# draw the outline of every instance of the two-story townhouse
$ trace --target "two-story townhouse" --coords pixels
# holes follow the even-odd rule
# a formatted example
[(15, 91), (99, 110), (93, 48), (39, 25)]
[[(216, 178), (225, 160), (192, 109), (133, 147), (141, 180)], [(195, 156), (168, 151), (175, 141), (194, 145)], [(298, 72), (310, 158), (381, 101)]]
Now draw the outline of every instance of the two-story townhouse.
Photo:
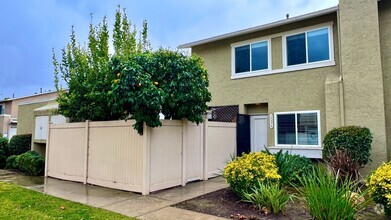
[(262, 150), (267, 146), (271, 151), (286, 150), (312, 158), (322, 158), (322, 143), (324, 135), (333, 128), (348, 125), (366, 126), (371, 129), (374, 137), (372, 148), (372, 167), (376, 167), (383, 161), (389, 160), (391, 156), (391, 13), (391, 0), (340, 0), (338, 6), (308, 14), (181, 45), (179, 48), (191, 48), (192, 53), (202, 56), (209, 74), (212, 111), (221, 111), (225, 108), (238, 109), (239, 116), (231, 119), (237, 121), (237, 153)]

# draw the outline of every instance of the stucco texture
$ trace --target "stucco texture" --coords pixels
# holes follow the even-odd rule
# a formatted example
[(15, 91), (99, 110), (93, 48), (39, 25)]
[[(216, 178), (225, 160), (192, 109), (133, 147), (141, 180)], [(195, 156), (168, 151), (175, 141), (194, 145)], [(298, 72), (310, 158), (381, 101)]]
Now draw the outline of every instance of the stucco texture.
[[(36, 103), (21, 105), (19, 106), (18, 125), (17, 134), (33, 134), (33, 132), (35, 128), (35, 117), (36, 113), (34, 113), (34, 109), (36, 109), (44, 106), (48, 104), (50, 101), (47, 101), (43, 102)], [(51, 113), (47, 113), (46, 115), (51, 115)]]
[[(241, 113), (246, 113), (245, 105), (251, 104), (262, 103), (267, 106), (267, 113), (293, 111), (316, 110), (320, 110), (321, 126), (321, 134), (323, 138), (326, 131), (326, 126), (325, 83), (329, 75), (334, 75), (330, 78), (338, 78), (339, 73), (338, 62), (337, 28), (336, 23), (336, 14), (331, 14), (317, 18), (292, 24), (250, 34), (193, 47), (192, 52), (202, 57), (205, 61), (205, 66), (209, 73), (210, 87), (209, 89), (212, 95), (212, 100), (209, 105), (214, 106), (239, 105)], [(333, 23), (335, 61), (338, 65), (321, 68), (281, 73), (231, 80), (231, 44), (237, 42), (270, 35), (277, 35), (272, 41), (272, 62), (281, 57), (281, 47), (277, 44), (283, 42), (278, 38), (278, 33), (332, 21)], [(268, 129), (268, 146), (274, 146), (274, 129)], [(282, 63), (272, 64), (273, 68), (281, 67)], [(253, 108), (248, 112), (255, 113)], [(262, 111), (257, 113), (264, 113), (264, 107)], [(332, 108), (339, 108), (337, 105)]]
[(381, 51), (382, 61), (383, 75), (384, 83), (383, 81), (384, 89), (385, 105), (386, 127), (387, 138), (388, 156), (389, 161), (391, 158), (391, 1), (380, 1), (379, 4), (379, 14), (380, 36)]
[(356, 125), (368, 127), (373, 134), (374, 138), (371, 155), (373, 162), (366, 170), (374, 169), (384, 161), (387, 161), (385, 114), (383, 79), (380, 46), (379, 22), (377, 1), (371, 0), (341, 0), (339, 6), (340, 13), (339, 13), (341, 60), (342, 65), (341, 70), (343, 76), (344, 84), (345, 125)]

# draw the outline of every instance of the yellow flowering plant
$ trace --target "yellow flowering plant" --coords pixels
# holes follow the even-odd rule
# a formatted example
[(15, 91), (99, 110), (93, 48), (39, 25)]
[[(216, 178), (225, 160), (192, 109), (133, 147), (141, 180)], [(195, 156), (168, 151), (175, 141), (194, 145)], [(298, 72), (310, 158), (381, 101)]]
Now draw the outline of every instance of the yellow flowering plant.
[(388, 216), (391, 216), (391, 161), (387, 163), (384, 163), (380, 166), (367, 178), (367, 182), (366, 184), (369, 189), (369, 193), (373, 196), (373, 200), (377, 203), (382, 204), (384, 207), (385, 214)]
[(274, 155), (269, 155), (264, 152), (252, 152), (248, 154), (245, 154), (228, 163), (224, 169), (223, 175), (226, 180), (232, 189), (237, 195), (242, 196), (246, 192), (259, 181), (260, 182), (274, 182), (278, 181), (281, 177), (278, 173), (278, 168), (276, 164), (275, 157)]

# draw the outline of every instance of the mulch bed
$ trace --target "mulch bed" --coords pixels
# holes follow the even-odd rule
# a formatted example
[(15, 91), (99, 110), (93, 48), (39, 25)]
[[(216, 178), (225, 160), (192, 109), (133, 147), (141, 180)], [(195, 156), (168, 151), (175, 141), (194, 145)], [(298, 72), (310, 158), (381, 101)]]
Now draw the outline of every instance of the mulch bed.
[[(259, 210), (252, 205), (251, 204), (240, 201), (240, 198), (235, 195), (230, 188), (226, 188), (192, 199), (173, 205), (175, 207), (225, 218), (245, 220), (277, 219), (277, 220), (300, 219), (312, 219), (303, 201), (299, 199), (295, 198), (293, 202), (289, 201), (284, 214), (275, 215), (271, 214), (267, 214)], [(383, 219), (387, 219), (386, 217), (377, 215), (373, 208), (374, 204), (357, 214), (356, 218), (366, 220)]]
[(311, 219), (311, 217), (306, 210), (301, 207), (305, 207), (302, 201), (296, 199), (295, 203), (291, 202), (288, 203), (284, 214), (274, 215), (267, 214), (259, 210), (252, 205), (251, 204), (240, 201), (240, 198), (235, 195), (230, 188), (226, 188), (189, 200), (174, 205), (174, 207), (180, 208), (203, 213), (217, 216), (226, 218), (246, 220), (273, 219), (285, 220), (290, 219)]

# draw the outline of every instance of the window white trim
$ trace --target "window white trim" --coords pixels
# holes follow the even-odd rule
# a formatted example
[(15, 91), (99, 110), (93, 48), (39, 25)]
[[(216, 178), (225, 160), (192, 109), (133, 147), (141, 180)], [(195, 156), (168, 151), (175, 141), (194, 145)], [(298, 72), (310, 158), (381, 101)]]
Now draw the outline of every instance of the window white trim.
[[(272, 66), (271, 59), (271, 38), (258, 38), (250, 40), (235, 43), (231, 44), (231, 78), (234, 77), (239, 77), (239, 78), (248, 76), (259, 75), (263, 75), (263, 73), (266, 73), (271, 71), (271, 64)], [(269, 68), (260, 70), (252, 71), (252, 60), (251, 56), (252, 50), (251, 45), (253, 44), (260, 43), (262, 42), (266, 42), (267, 44), (268, 53), (267, 57), (268, 63), (268, 67)], [(235, 63), (236, 65), (235, 49), (238, 47), (245, 46), (247, 45), (251, 46), (250, 47), (250, 71), (246, 72), (239, 73), (235, 73), (236, 68)]]
[[(311, 26), (306, 28), (298, 29), (293, 31), (287, 32), (282, 36), (283, 62), (283, 69), (291, 69), (298, 70), (307, 69), (307, 66), (312, 65), (320, 64), (331, 65), (335, 65), (334, 54), (333, 28), (332, 23), (326, 23), (321, 25)], [(325, 28), (329, 29), (328, 30), (328, 34), (329, 52), (329, 60), (326, 60), (308, 63), (308, 43), (307, 36), (308, 32), (319, 30)], [(287, 60), (287, 40), (286, 42), (287, 37), (292, 36), (299, 34), (303, 34), (304, 33), (305, 34), (306, 50), (306, 63), (294, 65), (289, 65), (288, 67)]]
[[(328, 22), (289, 31), (258, 38), (243, 41), (231, 44), (231, 79), (237, 79), (258, 76), (289, 72), (310, 69), (332, 66), (336, 65), (335, 64), (334, 50), (333, 29), (333, 22)], [(325, 28), (327, 27), (329, 31), (329, 60), (295, 65), (287, 66), (286, 49), (286, 37), (289, 36), (301, 33), (319, 29)], [(235, 48), (241, 46), (247, 45), (253, 43), (260, 42), (263, 41), (268, 41), (268, 65), (269, 69), (265, 70), (253, 71), (242, 73), (235, 73)], [(276, 37), (282, 37), (282, 58), (283, 68), (279, 69), (272, 70), (272, 50), (271, 39)]]
[[(311, 110), (307, 111), (300, 111), (280, 112), (275, 112), (274, 115), (274, 133), (275, 147), (291, 149), (291, 148), (296, 149), (322, 149), (321, 138), (320, 114), (320, 110)], [(301, 114), (302, 113), (316, 113), (317, 115), (317, 122), (318, 128), (317, 126), (318, 132), (318, 145), (299, 145), (298, 142), (297, 121), (297, 114)], [(278, 115), (285, 115), (287, 114), (295, 114), (295, 126), (296, 144), (278, 144), (278, 125), (277, 127), (278, 119)]]

